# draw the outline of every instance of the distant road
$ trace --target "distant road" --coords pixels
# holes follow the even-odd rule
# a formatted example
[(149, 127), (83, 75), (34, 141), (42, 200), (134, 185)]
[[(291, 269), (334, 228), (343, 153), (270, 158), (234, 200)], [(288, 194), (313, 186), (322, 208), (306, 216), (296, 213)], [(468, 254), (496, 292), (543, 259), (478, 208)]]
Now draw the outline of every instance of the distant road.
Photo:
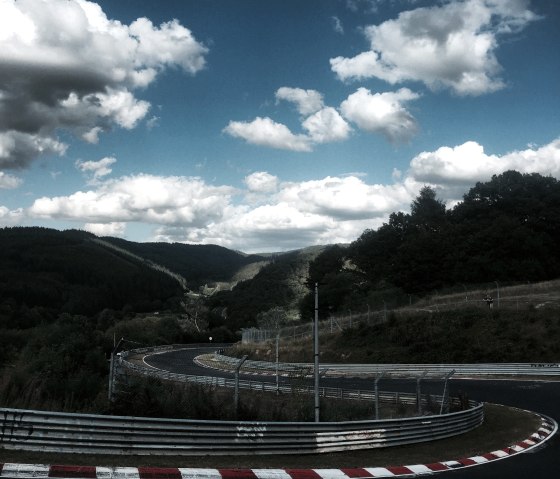
[[(466, 393), (472, 399), (506, 405), (529, 410), (549, 416), (560, 421), (560, 382), (501, 380), (459, 380), (455, 379), (451, 381), (453, 395), (460, 390)], [(558, 433), (542, 447), (531, 453), (519, 454), (508, 459), (492, 462), (486, 465), (438, 474), (437, 477), (447, 477), (459, 479), (544, 479), (560, 477), (560, 438)], [(150, 355), (144, 358), (145, 363), (153, 367), (175, 373), (198, 375), (210, 375), (229, 378), (233, 377), (233, 373), (211, 370), (199, 366), (192, 361), (198, 355), (216, 350), (221, 345), (214, 345), (206, 347), (196, 347)], [(353, 378), (339, 379), (322, 379), (321, 385), (360, 389), (374, 389), (372, 380)], [(392, 380), (383, 382), (381, 388), (407, 391), (414, 391), (416, 381)], [(425, 391), (441, 394), (441, 382), (431, 381), (426, 383)], [(275, 377), (265, 376), (262, 381), (275, 382)], [(246, 377), (255, 379), (254, 375)], [(446, 447), (443, 440), (442, 447)]]

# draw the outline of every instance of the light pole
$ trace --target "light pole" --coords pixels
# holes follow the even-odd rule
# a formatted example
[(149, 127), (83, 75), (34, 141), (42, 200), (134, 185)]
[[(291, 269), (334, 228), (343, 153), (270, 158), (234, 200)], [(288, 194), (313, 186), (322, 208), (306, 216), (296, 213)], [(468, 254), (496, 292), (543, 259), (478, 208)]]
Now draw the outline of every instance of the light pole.
[(319, 352), (318, 317), (318, 311), (319, 307), (318, 298), (318, 283), (315, 283), (315, 303), (314, 326), (314, 412), (315, 422), (319, 422), (320, 420), (319, 386)]
[(500, 292), (499, 285), (498, 281), (494, 281), (495, 285), (496, 283), (497, 291), (497, 307), (500, 308)]

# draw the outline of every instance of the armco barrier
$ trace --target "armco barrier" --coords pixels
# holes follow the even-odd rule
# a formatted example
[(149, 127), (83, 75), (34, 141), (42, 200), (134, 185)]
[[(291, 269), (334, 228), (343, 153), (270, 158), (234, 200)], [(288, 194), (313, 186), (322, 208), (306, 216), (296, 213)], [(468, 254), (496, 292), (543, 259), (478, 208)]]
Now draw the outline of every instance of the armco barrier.
[[(454, 370), (454, 377), (461, 376), (474, 376), (478, 377), (491, 376), (560, 376), (560, 362), (554, 363), (492, 363), (470, 364), (356, 364), (324, 363), (319, 366), (324, 371), (326, 376), (357, 375), (368, 375), (375, 376), (382, 373), (417, 375), (427, 372), (432, 375), (444, 375), (450, 371)], [(242, 371), (246, 372), (250, 371), (271, 373), (276, 371), (276, 363), (263, 361), (256, 361), (246, 360), (242, 367)], [(240, 359), (216, 354), (211, 361), (206, 361), (203, 365), (220, 369), (233, 369)], [(294, 373), (298, 371), (312, 371), (313, 365), (309, 363), (280, 363), (278, 372), (285, 374)]]
[[(470, 400), (468, 409), (446, 414), (397, 419), (337, 422), (253, 422), (184, 420), (78, 414), (10, 409), (0, 409), (0, 448), (50, 452), (159, 455), (287, 454), (318, 453), (394, 446), (435, 440), (464, 433), (482, 424), (484, 417), (483, 405)], [(128, 353), (122, 353), (118, 362), (119, 366), (136, 374), (154, 376), (169, 380), (196, 382), (216, 386), (232, 387), (234, 380), (214, 377), (183, 375), (140, 366), (127, 361)], [(321, 387), (322, 396), (358, 399), (374, 399), (372, 391), (356, 391)], [(379, 392), (379, 399), (411, 404), (416, 403), (416, 394)], [(262, 390), (276, 389), (274, 385), (256, 381), (239, 381), (239, 387)], [(134, 351), (136, 353), (162, 352), (165, 348), (148, 348)], [(433, 395), (432, 401), (441, 402), (442, 398)], [(282, 390), (291, 386), (281, 386)]]
[[(192, 455), (317, 453), (393, 446), (435, 440), (467, 432), (481, 424), (484, 416), (483, 405), (471, 401), (468, 410), (447, 414), (397, 419), (323, 423), (202, 421), (77, 414), (9, 409), (0, 409), (0, 448), (50, 452), (161, 455)], [(214, 377), (181, 375), (144, 367), (127, 361), (130, 351), (119, 356), (119, 366), (133, 373), (159, 377), (163, 379), (203, 383), (215, 386), (231, 387), (234, 380)], [(355, 391), (321, 387), (322, 396), (372, 400), (372, 391)], [(380, 400), (414, 403), (417, 396), (409, 394), (379, 392)], [(240, 381), (239, 387), (266, 391), (276, 386), (256, 381)], [(170, 350), (172, 346), (134, 350), (140, 354)], [(436, 402), (442, 398), (432, 397)]]
[(63, 453), (86, 453), (156, 455), (293, 454), (329, 452), (384, 447), (430, 441), (464, 433), (480, 425), (484, 416), (483, 405), (472, 402), (469, 409), (448, 414), (389, 420), (321, 423), (287, 422), (245, 422), (184, 420), (60, 413), (41, 411), (9, 409), (0, 409), (0, 448)]
[[(141, 376), (154, 377), (162, 380), (186, 383), (195, 383), (212, 387), (235, 388), (236, 380), (212, 376), (190, 375), (170, 372), (132, 363), (127, 360), (129, 355), (143, 354), (151, 352), (160, 352), (164, 350), (158, 348), (140, 349), (132, 350), (122, 354), (118, 365), (128, 373)], [(256, 378), (252, 380), (239, 379), (237, 386), (241, 389), (265, 392), (300, 393), (312, 394), (314, 390), (312, 386), (301, 384), (296, 386), (289, 384), (275, 384)], [(326, 387), (319, 387), (319, 396), (329, 398), (367, 400), (375, 400), (375, 393), (371, 390), (360, 390)], [(398, 392), (379, 391), (379, 400), (392, 403), (415, 404), (417, 400), (417, 395)], [(222, 369), (228, 369), (225, 365), (221, 364)], [(291, 374), (289, 366), (286, 370)], [(446, 397), (446, 405), (450, 398)], [(441, 379), (442, 374), (436, 376)], [(427, 401), (423, 397), (423, 404)], [(244, 369), (244, 374), (248, 371)], [(425, 376), (429, 378), (434, 376)]]

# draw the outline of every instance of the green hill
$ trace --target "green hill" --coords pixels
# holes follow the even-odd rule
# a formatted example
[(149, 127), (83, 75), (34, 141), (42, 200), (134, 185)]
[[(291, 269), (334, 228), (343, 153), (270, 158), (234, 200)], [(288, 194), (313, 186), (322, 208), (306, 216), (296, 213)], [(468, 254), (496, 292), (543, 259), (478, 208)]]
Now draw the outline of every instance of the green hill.
[(309, 265), (325, 247), (317, 246), (275, 255), (269, 258), (269, 263), (262, 267), (255, 276), (245, 281), (241, 281), (231, 290), (218, 292), (207, 300), (207, 304), (209, 308), (220, 313), (213, 316), (213, 323), (218, 324), (227, 324), (230, 328), (235, 330), (245, 327), (256, 326), (259, 322), (266, 321), (267, 313), (273, 312), (275, 316), (282, 315), (281, 323), (291, 323), (300, 321), (299, 312), (300, 302), (307, 292), (306, 284), (308, 276)]
[[(310, 266), (310, 283), (320, 283), (322, 292), (321, 314), (362, 310), (369, 306), (373, 308), (392, 307), (408, 304), (413, 299), (434, 293), (476, 284), (492, 288), (495, 283), (506, 284), (552, 280), (560, 277), (560, 182), (554, 178), (508, 171), (484, 183), (478, 183), (464, 195), (463, 201), (448, 210), (432, 188), (425, 186), (411, 205), (410, 213), (397, 212), (390, 215), (389, 220), (376, 230), (367, 230), (346, 248), (330, 248), (321, 253)], [(312, 294), (311, 290), (302, 303), (302, 314), (312, 306)]]
[(93, 315), (106, 308), (120, 310), (147, 311), (163, 308), (168, 300), (181, 294), (181, 289), (178, 283), (166, 275), (151, 268), (142, 262), (104, 247), (94, 241), (94, 235), (81, 231), (60, 231), (43, 228), (18, 228), (0, 228), (0, 324), (15, 321), (20, 327), (40, 321), (41, 316), (50, 313), (54, 315), (64, 312), (72, 314)]
[(192, 245), (177, 243), (138, 243), (117, 238), (105, 237), (104, 241), (109, 242), (138, 256), (162, 266), (186, 278), (189, 289), (196, 290), (205, 284), (230, 281), (239, 270), (248, 265), (265, 260), (259, 255), (245, 255), (217, 245)]

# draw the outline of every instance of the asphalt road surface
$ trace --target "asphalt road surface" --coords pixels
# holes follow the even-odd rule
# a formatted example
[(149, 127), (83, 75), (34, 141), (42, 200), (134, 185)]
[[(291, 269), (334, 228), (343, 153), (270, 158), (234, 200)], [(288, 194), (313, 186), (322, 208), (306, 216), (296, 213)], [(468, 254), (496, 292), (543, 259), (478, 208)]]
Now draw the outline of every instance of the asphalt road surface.
[[(461, 391), (467, 394), (469, 398), (481, 401), (495, 403), (535, 411), (560, 421), (560, 382), (546, 381), (488, 380), (475, 379), (471, 380), (453, 379), (450, 383), (451, 394), (456, 394)], [(541, 447), (526, 453), (516, 455), (507, 459), (493, 462), (480, 466), (441, 473), (441, 477), (447, 477), (455, 479), (546, 479), (560, 479), (560, 438), (558, 433)], [(196, 347), (152, 355), (145, 358), (147, 364), (154, 367), (176, 373), (198, 375), (210, 375), (209, 370), (196, 365), (193, 360), (197, 355), (217, 350), (218, 344), (211, 347)], [(341, 387), (355, 389), (373, 389), (373, 380), (354, 378), (337, 379), (333, 378), (322, 378), (320, 386)], [(382, 380), (379, 386), (381, 390), (415, 391), (416, 380)], [(423, 391), (441, 395), (443, 389), (443, 381), (426, 381), (422, 387)], [(233, 373), (212, 370), (211, 375), (232, 378)], [(268, 376), (261, 379), (266, 381), (275, 382), (275, 378)], [(254, 374), (244, 379), (255, 379)]]

